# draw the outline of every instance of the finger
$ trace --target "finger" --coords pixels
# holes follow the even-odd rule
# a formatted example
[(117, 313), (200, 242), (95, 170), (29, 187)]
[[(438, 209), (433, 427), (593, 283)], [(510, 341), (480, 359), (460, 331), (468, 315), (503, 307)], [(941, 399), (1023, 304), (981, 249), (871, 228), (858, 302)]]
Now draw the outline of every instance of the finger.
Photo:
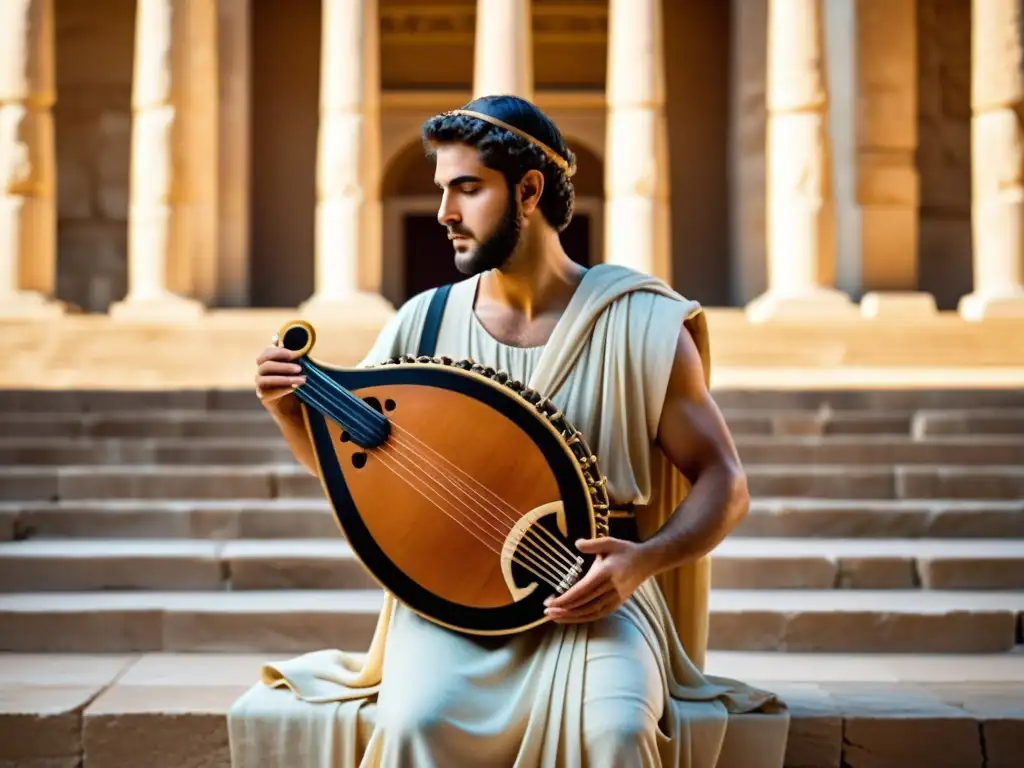
[(571, 608), (583, 603), (592, 597), (607, 584), (607, 572), (598, 566), (594, 568), (589, 572), (575, 585), (561, 595), (549, 599), (546, 605), (562, 609)]
[(258, 368), (258, 374), (262, 376), (275, 374), (284, 375), (294, 375), (301, 374), (303, 370), (300, 365), (293, 363), (272, 360), (268, 360), (260, 364)]
[(294, 377), (288, 376), (258, 376), (256, 380), (256, 387), (265, 397), (275, 390), (282, 390), (286, 393), (305, 382), (305, 377), (301, 376)]
[(264, 349), (257, 357), (257, 365), (270, 360), (289, 361), (294, 359), (298, 356), (294, 351), (286, 348), (275, 346), (271, 346)]
[(563, 615), (569, 613), (583, 611), (587, 610), (598, 601), (604, 599), (607, 594), (615, 591), (610, 582), (606, 582), (588, 594), (564, 606), (550, 606), (546, 608), (546, 612), (550, 615)]
[(619, 601), (616, 593), (612, 592), (604, 596), (601, 600), (585, 610), (574, 611), (565, 616), (553, 619), (557, 623), (561, 624), (588, 623), (603, 618), (617, 610)]

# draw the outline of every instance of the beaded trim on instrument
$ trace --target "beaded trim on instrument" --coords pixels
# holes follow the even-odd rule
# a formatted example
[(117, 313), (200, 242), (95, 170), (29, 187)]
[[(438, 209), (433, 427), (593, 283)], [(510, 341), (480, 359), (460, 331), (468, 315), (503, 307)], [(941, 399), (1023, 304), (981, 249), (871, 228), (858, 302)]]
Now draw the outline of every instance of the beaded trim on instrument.
[(448, 357), (406, 356), (387, 359), (382, 365), (418, 363), (429, 363), (455, 367), (481, 375), (508, 389), (532, 406), (554, 427), (579, 463), (590, 493), (594, 511), (596, 532), (599, 537), (609, 535), (609, 501), (606, 478), (601, 474), (597, 458), (592, 452), (581, 433), (573, 427), (551, 401), (520, 381), (511, 379), (507, 372), (496, 370), (489, 366), (483, 366), (469, 359), (455, 361)]

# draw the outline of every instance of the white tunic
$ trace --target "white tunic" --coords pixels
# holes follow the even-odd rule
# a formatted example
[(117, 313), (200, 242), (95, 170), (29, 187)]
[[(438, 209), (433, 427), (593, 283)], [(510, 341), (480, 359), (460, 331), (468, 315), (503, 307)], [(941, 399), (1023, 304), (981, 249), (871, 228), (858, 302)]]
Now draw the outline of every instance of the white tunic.
[[(758, 730), (759, 743), (757, 764), (746, 768), (781, 767), (789, 716), (771, 694), (734, 681), (702, 675), (703, 645), (689, 638), (700, 660), (689, 659), (657, 580), (650, 579), (611, 617), (587, 625), (546, 625), (518, 635), (499, 638), (468, 637), (434, 625), (388, 597), (371, 646), (365, 656), (326, 650), (263, 666), (260, 681), (235, 704), (228, 715), (234, 768), (262, 766), (325, 768), (504, 766), (720, 767), (718, 759), (731, 712), (775, 712), (770, 728)], [(471, 359), (504, 371), (550, 397), (598, 455), (613, 503), (648, 504), (663, 479), (654, 442), (680, 328), (699, 309), (657, 281), (621, 267), (601, 265), (587, 272), (546, 346), (523, 349), (500, 343), (485, 330), (473, 311), (478, 278), (470, 278), (452, 287), (435, 354)], [(369, 366), (399, 354), (415, 354), (431, 291), (404, 304), (361, 363)]]

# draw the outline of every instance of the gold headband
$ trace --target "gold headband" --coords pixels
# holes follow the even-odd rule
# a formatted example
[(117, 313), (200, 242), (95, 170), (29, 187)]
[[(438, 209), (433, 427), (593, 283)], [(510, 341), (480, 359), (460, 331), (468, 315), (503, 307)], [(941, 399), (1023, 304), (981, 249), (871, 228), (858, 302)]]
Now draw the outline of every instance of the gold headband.
[(513, 133), (536, 146), (569, 177), (575, 174), (576, 168), (574, 163), (571, 167), (567, 160), (544, 143), (518, 128), (487, 114), (470, 110), (456, 109), (445, 114), (452, 115), (464, 115), (480, 119)]

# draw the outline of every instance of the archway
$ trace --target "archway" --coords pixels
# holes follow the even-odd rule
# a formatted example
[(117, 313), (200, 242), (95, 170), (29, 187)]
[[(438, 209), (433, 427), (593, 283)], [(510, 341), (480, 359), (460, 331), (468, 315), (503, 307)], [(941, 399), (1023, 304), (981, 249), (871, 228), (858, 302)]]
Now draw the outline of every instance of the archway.
[[(423, 290), (464, 278), (454, 267), (451, 245), (436, 219), (439, 194), (433, 183), (433, 164), (425, 156), (420, 141), (415, 138), (394, 154), (385, 167), (382, 189), (383, 217), (383, 269), (382, 294), (397, 306)], [(595, 152), (581, 142), (567, 137), (567, 144), (576, 155), (578, 170), (573, 179), (576, 195), (574, 219), (561, 234), (562, 243), (570, 257), (582, 264), (593, 264), (603, 260), (603, 164)]]

